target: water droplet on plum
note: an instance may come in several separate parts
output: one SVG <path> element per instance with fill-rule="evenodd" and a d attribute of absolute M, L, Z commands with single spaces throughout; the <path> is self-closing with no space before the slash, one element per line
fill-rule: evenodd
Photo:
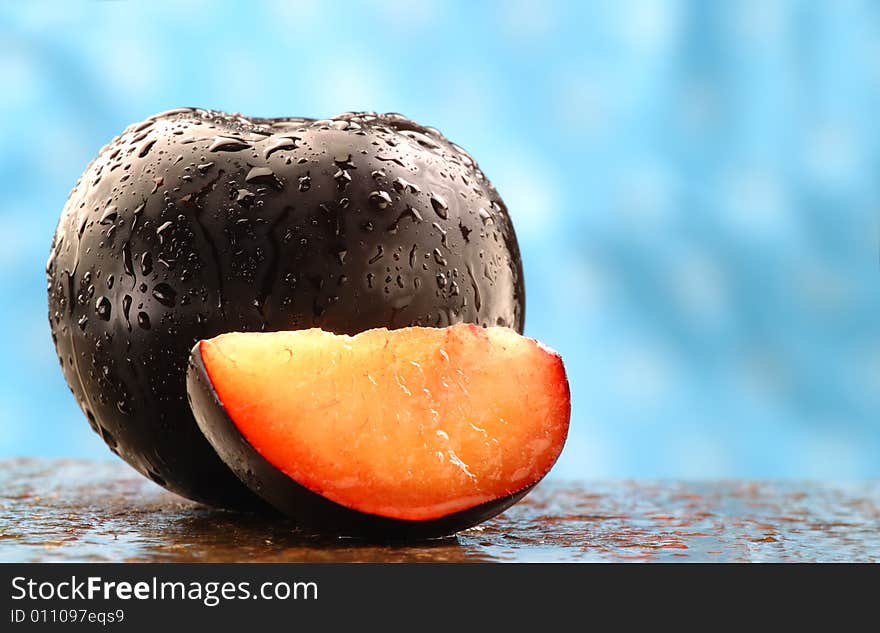
<path fill-rule="evenodd" d="M 98 318 L 104 321 L 109 321 L 111 314 L 111 310 L 112 308 L 110 300 L 106 296 L 102 296 L 97 299 L 95 308 Z"/>
<path fill-rule="evenodd" d="M 392 203 L 390 196 L 386 191 L 373 191 L 368 196 L 371 203 L 379 209 L 387 209 Z"/>
<path fill-rule="evenodd" d="M 436 194 L 432 193 L 430 199 L 432 207 L 437 215 L 442 219 L 448 219 L 448 206 L 445 200 L 440 196 Z"/>
<path fill-rule="evenodd" d="M 223 136 L 217 136 L 207 150 L 213 152 L 234 152 L 241 151 L 245 149 L 249 149 L 251 145 L 243 140 L 238 138 Z"/>
<path fill-rule="evenodd" d="M 171 286 L 164 282 L 158 284 L 153 288 L 152 295 L 158 302 L 167 307 L 174 307 L 177 293 Z"/>

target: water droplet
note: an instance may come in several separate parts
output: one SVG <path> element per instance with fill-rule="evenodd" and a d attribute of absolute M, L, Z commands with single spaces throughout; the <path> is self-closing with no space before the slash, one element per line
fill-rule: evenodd
<path fill-rule="evenodd" d="M 152 190 L 151 189 L 151 194 L 155 194 L 158 190 L 160 186 L 164 185 L 164 177 L 159 176 L 161 177 L 154 177 L 152 180 L 154 184 L 154 186 Z"/>
<path fill-rule="evenodd" d="M 132 298 L 129 294 L 124 295 L 122 304 L 123 308 L 123 314 L 127 322 L 129 321 L 130 310 L 132 303 Z"/>
<path fill-rule="evenodd" d="M 481 310 L 481 297 L 478 286 L 477 282 L 470 264 L 467 265 L 467 270 L 471 280 L 472 287 L 474 294 L 474 300 L 477 311 Z"/>
<path fill-rule="evenodd" d="M 343 170 L 350 169 L 357 169 L 353 163 L 351 154 L 340 154 L 333 157 L 334 162 Z"/>
<path fill-rule="evenodd" d="M 235 200 L 238 203 L 242 206 L 247 208 L 251 206 L 255 198 L 255 194 L 246 189 L 238 189 Z"/>
<path fill-rule="evenodd" d="M 133 133 L 138 133 L 152 126 L 155 121 L 153 118 L 151 118 L 135 126 L 131 131 Z M 118 149 L 115 153 L 114 154 L 118 153 Z"/>
<path fill-rule="evenodd" d="M 344 250 L 340 250 L 336 253 L 339 261 L 340 265 L 344 264 L 345 258 L 347 254 L 347 250 L 343 249 Z"/>
<path fill-rule="evenodd" d="M 99 318 L 104 321 L 109 321 L 111 314 L 111 308 L 112 308 L 110 300 L 106 297 L 102 296 L 97 299 L 96 304 L 96 313 Z"/>
<path fill-rule="evenodd" d="M 163 282 L 158 284 L 153 288 L 152 295 L 160 303 L 168 307 L 174 307 L 177 292 L 169 285 Z"/>
<path fill-rule="evenodd" d="M 435 212 L 440 218 L 444 219 L 448 219 L 448 206 L 444 199 L 440 196 L 436 194 L 432 193 L 430 197 L 431 204 Z"/>
<path fill-rule="evenodd" d="M 156 229 L 156 233 L 159 238 L 161 244 L 163 244 L 166 236 L 165 233 L 174 226 L 171 221 L 167 221 L 161 225 Z"/>
<path fill-rule="evenodd" d="M 155 144 L 157 139 L 153 138 L 151 139 L 147 139 L 141 146 L 138 152 L 138 157 L 142 158 L 146 157 Z"/>
<path fill-rule="evenodd" d="M 146 312 L 140 311 L 137 316 L 137 323 L 140 328 L 147 330 L 151 329 L 151 325 L 150 321 L 149 316 Z"/>
<path fill-rule="evenodd" d="M 385 161 L 392 162 L 402 167 L 406 168 L 406 166 L 399 158 L 395 157 L 388 156 L 376 155 L 376 159 L 381 161 Z"/>
<path fill-rule="evenodd" d="M 142 256 L 141 263 L 141 271 L 144 276 L 148 275 L 152 272 L 153 266 L 152 257 L 149 252 L 145 252 Z"/>
<path fill-rule="evenodd" d="M 489 224 L 492 220 L 492 216 L 485 208 L 481 207 L 478 210 L 478 214 L 483 223 L 484 224 Z"/>
<path fill-rule="evenodd" d="M 214 166 L 214 162 L 209 162 L 201 164 L 197 165 L 197 169 L 203 176 Z"/>
<path fill-rule="evenodd" d="M 413 193 L 420 193 L 421 189 L 416 185 L 408 181 L 401 177 L 396 177 L 392 184 L 397 191 L 402 193 L 408 190 Z"/>
<path fill-rule="evenodd" d="M 195 112 L 194 108 L 186 107 L 181 107 L 167 110 L 150 116 L 147 120 L 151 123 L 159 119 L 164 118 L 168 118 L 180 114 L 187 114 Z"/>
<path fill-rule="evenodd" d="M 415 208 L 407 207 L 387 229 L 390 233 L 394 234 L 398 231 L 401 221 L 408 217 L 412 217 L 413 221 L 420 222 L 423 218 Z"/>
<path fill-rule="evenodd" d="M 100 224 L 105 225 L 112 224 L 117 219 L 118 215 L 118 211 L 116 206 L 111 205 L 106 208 L 99 220 Z"/>
<path fill-rule="evenodd" d="M 108 276 L 106 280 L 106 284 L 108 289 L 112 289 L 115 281 L 115 276 L 112 274 L 108 275 Z"/>
<path fill-rule="evenodd" d="M 245 178 L 245 182 L 255 182 L 269 185 L 279 190 L 282 186 L 282 182 L 271 169 L 264 167 L 253 167 L 248 173 Z"/>
<path fill-rule="evenodd" d="M 238 138 L 222 136 L 217 136 L 207 150 L 213 152 L 223 151 L 224 152 L 235 152 L 250 148 L 252 146 L 243 140 Z"/>
<path fill-rule="evenodd" d="M 369 264 L 373 264 L 382 258 L 384 253 L 383 247 L 381 245 L 377 245 L 377 252 L 368 262 Z"/>
<path fill-rule="evenodd" d="M 466 241 L 464 242 L 469 242 L 469 236 L 471 232 L 472 234 L 472 229 L 466 227 L 463 223 L 459 222 L 459 227 L 462 237 Z"/>
<path fill-rule="evenodd" d="M 129 242 L 124 242 L 122 247 L 123 265 L 125 274 L 129 276 L 134 277 L 134 272 Z"/>
<path fill-rule="evenodd" d="M 296 142 L 300 139 L 297 137 L 277 137 L 264 151 L 264 157 L 267 158 L 272 154 L 283 149 L 295 149 L 297 146 Z"/>
<path fill-rule="evenodd" d="M 88 318 L 84 315 L 78 319 L 77 324 L 80 328 L 83 332 L 86 328 L 88 323 Z"/>
<path fill-rule="evenodd" d="M 440 250 L 435 248 L 433 252 L 434 259 L 439 265 L 443 266 L 447 266 L 448 264 L 447 260 L 443 256 Z"/>
<path fill-rule="evenodd" d="M 305 192 L 310 189 L 311 183 L 310 175 L 308 173 L 304 176 L 298 178 L 298 190 L 301 192 Z"/>
<path fill-rule="evenodd" d="M 133 233 L 144 210 L 146 205 L 145 201 L 139 204 L 133 211 L 133 219 L 131 225 L 131 233 Z"/>
<path fill-rule="evenodd" d="M 387 209 L 392 203 L 390 196 L 386 191 L 374 191 L 369 194 L 369 201 L 379 209 Z"/>
<path fill-rule="evenodd" d="M 337 184 L 339 190 L 344 190 L 347 186 L 352 180 L 351 176 L 347 170 L 340 168 L 334 173 L 333 177 Z"/>
<path fill-rule="evenodd" d="M 434 222 L 431 226 L 435 229 L 440 233 L 441 237 L 441 243 L 445 248 L 449 248 L 448 239 L 448 231 L 443 228 L 438 223 Z"/>

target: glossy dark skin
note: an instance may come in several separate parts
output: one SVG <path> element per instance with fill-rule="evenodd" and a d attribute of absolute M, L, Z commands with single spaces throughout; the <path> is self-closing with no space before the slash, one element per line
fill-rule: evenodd
<path fill-rule="evenodd" d="M 435 538 L 450 535 L 483 522 L 499 514 L 517 502 L 533 488 L 533 484 L 513 494 L 461 511 L 429 520 L 417 521 L 397 519 L 365 513 L 338 504 L 306 488 L 274 466 L 260 455 L 240 432 L 224 407 L 209 378 L 197 342 L 191 353 L 187 375 L 187 389 L 191 407 L 201 430 L 224 461 L 247 486 L 273 507 L 294 521 L 296 525 L 306 531 L 325 534 L 335 534 L 377 540 L 406 540 Z"/>
<path fill-rule="evenodd" d="M 345 114 L 328 120 L 254 119 L 201 110 L 183 109 L 158 115 L 130 127 L 101 151 L 72 191 L 59 222 L 47 268 L 50 325 L 65 377 L 93 429 L 128 463 L 172 492 L 217 506 L 247 509 L 262 505 L 228 469 L 200 433 L 185 398 L 186 359 L 195 341 L 230 331 L 268 331 L 314 327 L 349 335 L 374 327 L 445 326 L 458 321 L 511 327 L 522 332 L 524 313 L 523 276 L 515 235 L 503 201 L 470 157 L 436 132 L 397 115 Z"/>

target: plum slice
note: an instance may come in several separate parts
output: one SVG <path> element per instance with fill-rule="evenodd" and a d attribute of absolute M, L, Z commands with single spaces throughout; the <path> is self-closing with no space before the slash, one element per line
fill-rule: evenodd
<path fill-rule="evenodd" d="M 264 333 L 230 333 L 197 343 L 192 350 L 187 382 L 191 405 L 200 428 L 223 460 L 255 492 L 305 528 L 357 536 L 426 537 L 447 535 L 490 518 L 516 502 L 549 471 L 561 452 L 568 430 L 570 411 L 569 387 L 560 355 L 508 328 L 460 324 L 445 328 L 410 327 L 395 330 L 371 329 L 355 336 L 337 335 L 318 329 Z"/>

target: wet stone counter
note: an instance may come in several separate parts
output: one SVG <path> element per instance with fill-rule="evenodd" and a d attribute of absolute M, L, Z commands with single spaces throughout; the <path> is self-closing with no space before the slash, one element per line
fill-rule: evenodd
<path fill-rule="evenodd" d="M 233 561 L 344 562 L 349 561 L 418 562 L 764 561 L 880 561 L 880 482 L 833 483 L 819 482 L 662 482 L 640 481 L 584 482 L 545 481 L 517 505 L 495 519 L 450 538 L 414 544 L 376 544 L 347 539 L 329 539 L 300 534 L 284 521 L 214 510 L 169 494 L 119 462 L 23 460 L 0 461 L 0 562 L 58 561 L 219 562 Z"/>

